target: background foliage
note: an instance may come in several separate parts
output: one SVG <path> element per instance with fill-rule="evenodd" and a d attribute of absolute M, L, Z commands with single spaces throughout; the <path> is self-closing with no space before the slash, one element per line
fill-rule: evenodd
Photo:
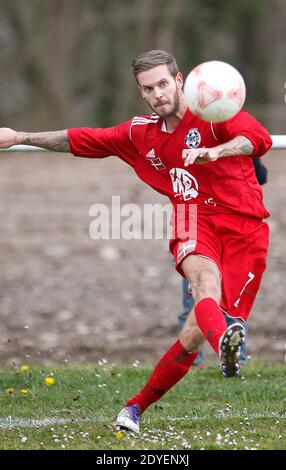
<path fill-rule="evenodd" d="M 130 71 L 130 63 L 135 56 L 146 50 L 157 48 L 165 49 L 175 54 L 182 72 L 186 74 L 192 67 L 205 60 L 218 59 L 227 61 L 238 67 L 245 78 L 248 92 L 247 107 L 275 133 L 286 132 L 283 120 L 285 113 L 285 79 L 286 5 L 284 0 L 186 0 L 67 0 L 0 0 L 0 47 L 1 51 L 0 98 L 0 125 L 29 130 L 54 129 L 80 125 L 111 125 L 128 118 L 133 114 L 145 112 L 144 105 L 138 98 L 135 83 Z"/>

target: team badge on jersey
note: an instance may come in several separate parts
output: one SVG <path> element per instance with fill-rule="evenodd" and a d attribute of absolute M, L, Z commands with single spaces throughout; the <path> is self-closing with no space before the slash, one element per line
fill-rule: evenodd
<path fill-rule="evenodd" d="M 195 148 L 199 146 L 201 142 L 201 136 L 197 128 L 191 128 L 188 132 L 186 136 L 184 141 L 188 148 Z"/>
<path fill-rule="evenodd" d="M 173 190 L 175 194 L 175 196 L 182 200 L 187 201 L 198 196 L 198 184 L 196 179 L 189 172 L 184 169 L 180 168 L 174 168 L 170 170 L 170 175 L 173 186 Z"/>

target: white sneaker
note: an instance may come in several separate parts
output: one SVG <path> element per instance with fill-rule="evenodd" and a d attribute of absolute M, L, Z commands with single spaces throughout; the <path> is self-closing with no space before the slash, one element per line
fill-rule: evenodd
<path fill-rule="evenodd" d="M 241 346 L 245 340 L 245 330 L 243 326 L 239 323 L 235 323 L 230 325 L 221 337 L 219 341 L 219 352 L 220 366 L 223 374 L 225 378 L 232 377 L 238 377 L 239 373 L 240 365 L 240 350 Z"/>
<path fill-rule="evenodd" d="M 138 433 L 140 432 L 139 425 L 140 417 L 141 413 L 140 412 L 140 408 L 136 405 L 131 405 L 126 407 L 125 407 L 121 410 L 116 419 L 115 426 L 119 428 L 120 429 L 124 429 L 132 431 Z"/>

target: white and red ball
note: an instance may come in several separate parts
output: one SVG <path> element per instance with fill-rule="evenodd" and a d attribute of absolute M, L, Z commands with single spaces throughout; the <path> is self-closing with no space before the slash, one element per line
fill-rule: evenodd
<path fill-rule="evenodd" d="M 191 111 L 202 119 L 209 122 L 223 122 L 235 116 L 242 108 L 245 100 L 246 90 L 244 80 L 240 73 L 230 64 L 220 61 L 210 61 L 201 64 L 194 68 L 189 74 L 186 79 L 184 87 L 184 92 L 187 104 Z"/>

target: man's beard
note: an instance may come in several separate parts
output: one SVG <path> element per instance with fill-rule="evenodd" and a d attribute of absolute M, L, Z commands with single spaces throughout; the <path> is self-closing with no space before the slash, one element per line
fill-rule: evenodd
<path fill-rule="evenodd" d="M 152 110 L 162 118 L 167 118 L 171 116 L 176 114 L 178 112 L 180 105 L 180 97 L 178 89 L 175 90 L 173 97 L 173 105 L 171 109 L 167 112 L 163 110 L 158 110 L 158 107 L 151 107 Z"/>

